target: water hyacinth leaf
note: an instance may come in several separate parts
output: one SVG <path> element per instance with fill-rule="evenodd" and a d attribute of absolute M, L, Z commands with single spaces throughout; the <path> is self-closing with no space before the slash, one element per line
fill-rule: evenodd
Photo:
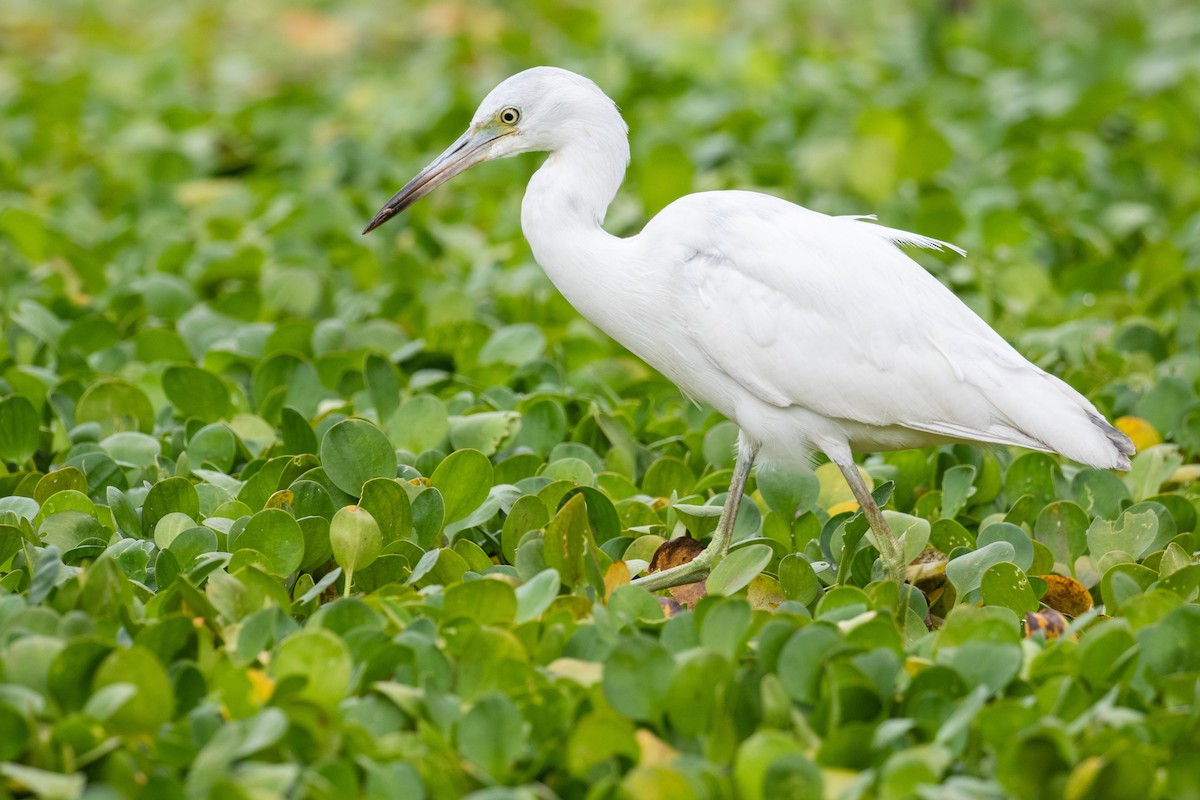
<path fill-rule="evenodd" d="M 942 495 L 941 518 L 954 519 L 965 506 L 973 491 L 972 484 L 975 478 L 976 472 L 975 467 L 971 465 L 958 465 L 946 471 L 942 478 Z"/>
<path fill-rule="evenodd" d="M 782 559 L 779 566 L 779 579 L 782 590 L 788 599 L 807 605 L 817 598 L 820 591 L 820 584 L 812 565 L 805 557 L 797 553 L 792 553 Z"/>
<path fill-rule="evenodd" d="M 336 512 L 330 524 L 329 535 L 333 557 L 346 576 L 346 592 L 349 593 L 354 572 L 369 567 L 379 555 L 382 548 L 382 536 L 377 522 L 369 512 L 358 506 L 346 506 Z"/>
<path fill-rule="evenodd" d="M 807 511 L 816 504 L 817 498 L 821 491 L 821 482 L 810 468 L 789 465 L 785 467 L 773 464 L 759 471 L 755 478 L 763 499 L 767 501 L 767 508 L 787 519 L 791 519 L 801 511 Z"/>
<path fill-rule="evenodd" d="M 162 518 L 171 513 L 181 513 L 195 520 L 199 515 L 199 496 L 194 485 L 184 478 L 172 477 L 154 484 L 146 495 L 142 510 L 141 524 L 142 534 L 145 538 L 153 538 L 155 527 Z"/>
<path fill-rule="evenodd" d="M 493 694 L 480 699 L 464 716 L 458 726 L 458 739 L 460 752 L 482 769 L 484 773 L 496 779 L 502 779 L 510 767 L 523 752 L 527 744 L 527 726 L 517 708 L 504 694 Z"/>
<path fill-rule="evenodd" d="M 347 693 L 353 668 L 353 661 L 347 646 L 339 636 L 324 628 L 310 628 L 285 639 L 278 644 L 268 666 L 268 673 L 277 683 L 294 677 L 304 681 L 297 695 L 331 712 Z"/>
<path fill-rule="evenodd" d="M 652 722 L 661 718 L 674 667 L 674 659 L 659 643 L 646 639 L 621 639 L 605 661 L 602 682 L 604 696 L 613 708 L 634 720 Z"/>
<path fill-rule="evenodd" d="M 415 453 L 420 453 L 438 447 L 446 438 L 449 432 L 448 414 L 442 402 L 431 395 L 419 394 L 405 400 L 391 417 L 387 426 L 388 435 L 395 447 Z"/>
<path fill-rule="evenodd" d="M 988 567 L 982 576 L 980 588 L 983 601 L 987 604 L 1007 607 L 1022 615 L 1026 612 L 1038 610 L 1040 604 L 1037 596 L 1024 572 L 1015 564 L 1008 562 L 1001 562 Z"/>
<path fill-rule="evenodd" d="M 395 541 L 412 539 L 413 533 L 413 524 L 412 503 L 397 479 L 377 478 L 366 482 L 362 488 L 362 496 L 357 506 L 369 512 L 378 524 L 384 545 Z"/>
<path fill-rule="evenodd" d="M 481 624 L 506 624 L 512 622 L 518 610 L 518 599 L 516 593 L 508 583 L 498 580 L 483 579 L 456 584 L 446 590 L 443 602 L 443 610 L 447 618 L 464 617 L 476 620 Z"/>
<path fill-rule="evenodd" d="M 430 477 L 430 483 L 441 492 L 445 507 L 445 522 L 455 522 L 465 517 L 486 499 L 492 484 L 493 469 L 490 461 L 481 451 L 468 449 L 456 451 L 445 458 Z"/>
<path fill-rule="evenodd" d="M 320 449 L 321 464 L 329 478 L 337 488 L 356 498 L 361 496 L 362 487 L 368 481 L 375 478 L 396 478 L 397 462 L 395 451 L 385 435 L 371 423 L 361 419 L 348 419 L 331 426 L 322 439 Z"/>
<path fill-rule="evenodd" d="M 377 417 L 381 424 L 390 419 L 400 405 L 400 386 L 395 367 L 388 359 L 376 353 L 369 353 L 364 360 L 363 374 L 372 403 L 376 411 Z"/>
<path fill-rule="evenodd" d="M 77 422 L 96 422 L 106 434 L 118 431 L 135 431 L 149 434 L 153 429 L 155 415 L 153 406 L 144 392 L 136 386 L 120 379 L 111 378 L 98 381 L 89 386 L 76 404 L 75 417 Z"/>
<path fill-rule="evenodd" d="M 545 336 L 537 325 L 526 323 L 519 323 L 506 326 L 494 332 L 481 349 L 478 358 L 480 364 L 504 363 L 514 366 L 520 366 L 540 357 L 545 349 Z"/>
<path fill-rule="evenodd" d="M 771 548 L 764 544 L 752 544 L 730 551 L 713 569 L 706 581 L 706 587 L 709 595 L 729 595 L 735 593 L 750 583 L 770 563 L 773 553 Z"/>
<path fill-rule="evenodd" d="M 985 526 L 978 534 L 976 542 L 977 548 L 981 549 L 992 543 L 1002 541 L 1013 545 L 1014 554 L 1010 560 L 1023 570 L 1031 566 L 1034 555 L 1034 549 L 1031 539 L 1024 529 L 1007 522 L 1000 522 Z"/>
<path fill-rule="evenodd" d="M 984 572 L 994 564 L 1013 561 L 1016 551 L 1012 544 L 1006 541 L 995 541 L 974 551 L 962 555 L 948 562 L 945 571 L 947 577 L 954 586 L 961 601 L 966 599 L 967 595 L 980 588 Z"/>
<path fill-rule="evenodd" d="M 568 586 L 574 586 L 583 575 L 587 544 L 590 537 L 590 528 L 585 506 L 585 498 L 581 495 L 576 495 L 569 500 L 547 524 L 544 542 L 544 555 L 547 566 L 557 571 L 562 581 Z"/>
<path fill-rule="evenodd" d="M 172 365 L 162 372 L 162 388 L 177 413 L 183 417 L 193 417 L 207 422 L 211 422 L 228 417 L 231 411 L 229 390 L 221 379 L 208 371 L 189 365 Z"/>
<path fill-rule="evenodd" d="M 0 460 L 19 463 L 28 461 L 37 449 L 40 436 L 39 426 L 40 422 L 37 412 L 32 403 L 22 395 L 11 395 L 0 399 Z"/>
<path fill-rule="evenodd" d="M 517 588 L 515 592 L 517 603 L 514 620 L 518 625 L 537 618 L 549 607 L 558 594 L 561 582 L 557 571 L 549 568 L 538 573 Z"/>
<path fill-rule="evenodd" d="M 95 673 L 93 684 L 95 691 L 116 684 L 128 685 L 131 677 L 136 676 L 135 697 L 112 712 L 108 725 L 114 731 L 129 735 L 153 733 L 172 718 L 175 700 L 170 681 L 164 668 L 151 651 L 136 645 L 131 647 L 113 650 L 100 664 Z"/>
<path fill-rule="evenodd" d="M 262 554 L 265 559 L 263 565 L 274 575 L 288 575 L 297 570 L 303 560 L 305 544 L 303 534 L 297 521 L 288 513 L 279 509 L 266 509 L 253 515 L 244 527 L 229 536 L 229 547 L 231 552 L 246 549 Z"/>
<path fill-rule="evenodd" d="M 501 444 L 514 435 L 520 426 L 520 416 L 517 412 L 500 411 L 478 413 L 467 416 L 455 416 L 448 419 L 449 435 L 451 444 L 455 450 L 476 450 L 487 456 L 494 455 L 500 448 Z"/>

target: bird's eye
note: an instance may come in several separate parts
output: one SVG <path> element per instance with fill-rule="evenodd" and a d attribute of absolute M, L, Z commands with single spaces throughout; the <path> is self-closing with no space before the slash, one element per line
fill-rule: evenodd
<path fill-rule="evenodd" d="M 506 107 L 500 112 L 499 117 L 500 121 L 506 124 L 511 125 L 516 124 L 520 118 L 520 110 L 514 107 Z"/>

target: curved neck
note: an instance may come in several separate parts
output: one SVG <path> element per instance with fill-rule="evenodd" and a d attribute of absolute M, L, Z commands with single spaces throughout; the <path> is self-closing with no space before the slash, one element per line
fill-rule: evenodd
<path fill-rule="evenodd" d="M 538 261 L 549 270 L 553 255 L 564 244 L 568 250 L 579 250 L 563 232 L 569 230 L 575 235 L 586 231 L 604 233 L 602 227 L 606 212 L 623 180 L 629 159 L 629 148 L 623 122 L 613 109 L 614 123 L 570 138 L 569 143 L 553 151 L 530 180 L 522 204 L 522 227 Z"/>

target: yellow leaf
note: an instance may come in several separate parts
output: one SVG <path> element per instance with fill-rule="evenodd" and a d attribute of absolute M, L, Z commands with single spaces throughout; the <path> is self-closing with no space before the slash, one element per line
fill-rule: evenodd
<path fill-rule="evenodd" d="M 250 698 L 256 705 L 261 706 L 266 704 L 272 696 L 275 685 L 274 680 L 265 674 L 262 670 L 256 669 L 249 669 L 246 673 L 251 685 Z"/>
<path fill-rule="evenodd" d="M 1162 437 L 1154 427 L 1146 420 L 1131 416 L 1125 416 L 1117 419 L 1114 424 L 1117 429 L 1129 436 L 1138 452 L 1163 442 Z"/>
<path fill-rule="evenodd" d="M 1064 576 L 1051 574 L 1039 576 L 1048 583 L 1048 589 L 1041 599 L 1042 603 L 1050 608 L 1070 617 L 1077 617 L 1092 608 L 1093 602 L 1091 595 L 1083 585 L 1075 579 Z"/>
<path fill-rule="evenodd" d="M 624 561 L 615 561 L 607 570 L 604 577 L 605 593 L 606 602 L 613 590 L 618 587 L 629 583 L 631 579 L 630 571 L 627 565 Z"/>
<path fill-rule="evenodd" d="M 844 512 L 855 512 L 859 510 L 859 504 L 854 500 L 848 500 L 831 505 L 828 509 L 829 516 L 835 516 Z"/>
<path fill-rule="evenodd" d="M 642 753 L 638 763 L 643 766 L 663 766 L 671 763 L 679 757 L 679 752 L 648 730 L 639 727 L 634 736 Z"/>

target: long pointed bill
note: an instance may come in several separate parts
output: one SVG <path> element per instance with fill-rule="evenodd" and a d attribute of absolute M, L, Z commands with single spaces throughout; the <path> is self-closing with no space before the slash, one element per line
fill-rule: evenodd
<path fill-rule="evenodd" d="M 504 134 L 484 130 L 475 132 L 469 131 L 463 135 L 396 193 L 377 213 L 363 231 L 365 235 L 406 209 L 422 197 L 467 169 L 487 159 L 488 145 Z"/>

